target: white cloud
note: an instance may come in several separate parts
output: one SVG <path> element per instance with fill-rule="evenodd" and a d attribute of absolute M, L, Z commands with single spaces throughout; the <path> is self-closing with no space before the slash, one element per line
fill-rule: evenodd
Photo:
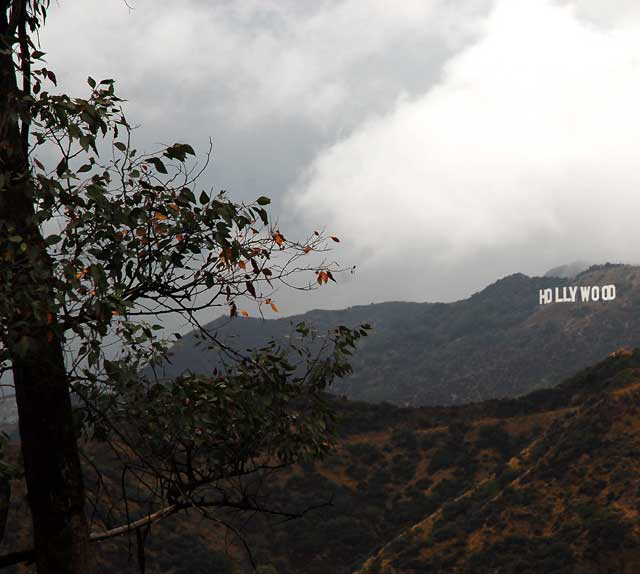
<path fill-rule="evenodd" d="M 594 25 L 600 27 L 638 27 L 638 17 L 640 17 L 640 4 L 635 0 L 617 0 L 614 2 L 604 2 L 601 0 L 559 0 L 561 4 L 566 5 L 573 6 L 577 16 L 584 19 Z"/>
<path fill-rule="evenodd" d="M 578 258 L 635 259 L 640 236 L 637 213 L 640 208 L 640 114 L 636 111 L 640 98 L 640 37 L 637 33 L 640 10 L 628 11 L 623 25 L 610 27 L 620 14 L 606 13 L 607 27 L 587 22 L 573 3 L 556 4 L 546 0 L 502 0 L 496 3 L 481 39 L 451 59 L 439 84 L 420 96 L 399 98 L 391 112 L 371 118 L 347 137 L 320 153 L 290 194 L 302 214 L 310 221 L 332 221 L 332 227 L 352 247 L 352 256 L 370 268 L 391 267 L 410 254 L 418 254 L 431 271 L 438 265 L 465 267 L 472 263 L 479 267 L 499 256 L 512 263 L 516 251 L 529 261 L 521 269 L 543 271 L 535 266 Z M 404 285 L 417 281 L 413 270 L 397 280 Z"/>
<path fill-rule="evenodd" d="M 265 193 L 276 199 L 320 148 L 350 132 L 372 113 L 386 113 L 400 94 L 418 94 L 436 81 L 446 58 L 478 34 L 478 25 L 492 0 L 468 0 L 459 4 L 443 0 L 407 0 L 397 4 L 368 0 L 327 0 L 316 4 L 294 0 L 239 0 L 232 2 L 211 2 L 207 0 L 128 0 L 135 10 L 129 11 L 122 0 L 60 0 L 53 5 L 41 38 L 51 66 L 57 73 L 62 89 L 71 94 L 83 94 L 87 75 L 116 78 L 119 94 L 129 100 L 126 107 L 129 120 L 144 127 L 135 135 L 140 148 L 161 141 L 185 140 L 203 150 L 210 135 L 215 139 L 214 187 L 229 189 L 237 198 L 248 199 Z"/>
<path fill-rule="evenodd" d="M 130 14 L 122 0 L 62 0 L 52 5 L 42 44 L 64 90 L 75 95 L 88 76 L 116 78 L 131 121 L 144 124 L 137 136 L 140 149 L 159 141 L 189 141 L 198 149 L 214 136 L 214 160 L 207 185 L 228 189 L 235 199 L 251 199 L 264 194 L 274 198 L 273 212 L 297 232 L 325 226 L 343 239 L 336 255 L 347 264 L 357 263 L 361 271 L 329 296 L 326 289 L 312 303 L 302 302 L 296 308 L 396 299 L 429 299 L 461 296 L 507 272 L 535 272 L 572 259 L 634 259 L 640 226 L 636 225 L 640 114 L 635 113 L 639 94 L 640 6 L 636 1 L 564 0 L 408 0 L 392 4 L 376 0 L 327 0 L 317 3 L 294 0 L 238 0 L 233 2 L 129 0 L 136 8 Z M 305 173 L 283 202 L 282 191 L 301 173 Z"/>
<path fill-rule="evenodd" d="M 299 117 L 319 128 L 354 122 L 344 116 L 370 107 L 372 101 L 402 91 L 413 72 L 410 50 L 438 43 L 455 50 L 475 34 L 479 14 L 486 10 L 490 0 L 469 0 L 455 7 L 445 0 L 406 0 L 391 7 L 388 2 L 365 0 L 331 0 L 320 3 L 304 3 L 280 0 L 221 2 L 150 0 L 130 1 L 135 9 L 129 12 L 121 0 L 85 0 L 78 4 L 66 0 L 53 10 L 43 35 L 47 46 L 55 46 L 52 55 L 67 82 L 83 82 L 88 73 L 116 75 L 129 92 L 145 92 L 144 108 L 172 101 L 177 107 L 192 105 L 189 97 L 196 90 L 213 97 L 199 101 L 201 114 L 223 114 L 242 124 L 261 122 L 270 117 Z M 406 64 L 393 56 L 406 53 Z"/>

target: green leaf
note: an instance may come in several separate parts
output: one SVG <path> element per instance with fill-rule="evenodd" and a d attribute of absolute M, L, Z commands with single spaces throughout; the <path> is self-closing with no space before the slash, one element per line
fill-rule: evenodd
<path fill-rule="evenodd" d="M 84 151 L 88 151 L 90 146 L 93 150 L 97 152 L 95 144 L 95 137 L 90 135 L 85 134 L 79 137 L 79 143 L 81 147 L 82 147 Z"/>
<path fill-rule="evenodd" d="M 67 169 L 67 163 L 66 158 L 62 158 L 56 168 L 56 173 L 58 177 L 62 177 L 62 176 Z"/>
<path fill-rule="evenodd" d="M 166 168 L 164 164 L 159 158 L 155 157 L 146 160 L 147 163 L 149 163 L 153 164 L 155 168 L 159 173 L 166 174 L 168 173 Z"/>
<path fill-rule="evenodd" d="M 268 218 L 267 214 L 265 210 L 261 208 L 256 209 L 264 225 L 268 225 Z"/>
<path fill-rule="evenodd" d="M 102 266 L 103 265 L 95 264 L 90 266 L 90 273 L 95 282 L 98 287 L 103 288 L 106 286 L 106 275 Z"/>
<path fill-rule="evenodd" d="M 270 198 L 269 198 L 265 196 L 262 196 L 257 199 L 257 201 L 258 205 L 265 206 L 270 204 L 271 202 Z"/>
<path fill-rule="evenodd" d="M 82 173 L 90 171 L 92 169 L 92 165 L 90 164 L 83 164 L 78 170 L 77 169 L 78 173 Z"/>
<path fill-rule="evenodd" d="M 199 199 L 200 203 L 204 205 L 205 204 L 209 202 L 209 196 L 203 191 L 202 191 L 199 197 Z"/>
<path fill-rule="evenodd" d="M 122 152 L 125 153 L 127 148 L 125 144 L 121 142 L 114 142 L 114 147 L 115 147 Z M 163 172 L 166 173 L 166 172 L 167 171 Z"/>
<path fill-rule="evenodd" d="M 175 143 L 175 144 L 169 147 L 164 151 L 163 155 L 170 159 L 176 159 L 179 161 L 184 162 L 187 154 L 195 156 L 195 152 L 192 147 L 188 144 Z"/>
<path fill-rule="evenodd" d="M 189 188 L 183 188 L 180 193 L 176 200 L 176 204 L 186 206 L 190 203 L 196 203 L 195 195 L 193 193 Z"/>
<path fill-rule="evenodd" d="M 62 240 L 62 239 L 59 235 L 53 234 L 46 237 L 45 242 L 47 246 L 50 246 L 55 244 Z"/>
<path fill-rule="evenodd" d="M 89 76 L 87 79 L 87 82 L 89 86 L 93 89 L 96 87 L 96 82 L 93 78 Z"/>

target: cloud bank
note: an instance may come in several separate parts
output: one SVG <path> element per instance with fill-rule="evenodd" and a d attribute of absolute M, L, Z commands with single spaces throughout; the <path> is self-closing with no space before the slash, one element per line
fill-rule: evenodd
<path fill-rule="evenodd" d="M 399 284 L 395 288 L 390 277 L 385 292 L 401 298 L 401 290 L 417 283 L 424 291 L 430 286 L 443 298 L 460 292 L 447 286 L 458 277 L 471 284 L 470 268 L 479 279 L 487 269 L 496 274 L 518 271 L 543 272 L 547 266 L 576 259 L 637 261 L 640 232 L 636 217 L 640 206 L 640 114 L 636 111 L 640 95 L 640 60 L 639 11 L 631 4 L 598 12 L 594 2 L 560 4 L 541 0 L 500 0 L 488 16 L 480 39 L 447 61 L 440 83 L 418 96 L 398 97 L 392 111 L 368 119 L 347 137 L 321 151 L 290 193 L 302 216 L 315 221 L 329 221 L 351 247 L 353 258 L 361 263 L 366 284 L 387 268 Z M 402 263 L 419 258 L 421 264 L 404 272 Z"/>
<path fill-rule="evenodd" d="M 130 13 L 122 0 L 63 0 L 51 10 L 42 38 L 45 51 L 65 91 L 77 94 L 88 76 L 116 78 L 131 121 L 143 125 L 137 135 L 139 148 L 185 140 L 203 150 L 210 135 L 214 140 L 214 162 L 202 187 L 225 188 L 239 201 L 267 194 L 289 237 L 322 226 L 343 239 L 335 255 L 347 266 L 358 264 L 357 274 L 347 274 L 338 289 L 321 289 L 314 297 L 287 294 L 283 312 L 387 300 L 450 300 L 467 295 L 503 275 L 517 271 L 533 274 L 575 259 L 637 261 L 638 169 L 640 117 L 636 110 L 640 88 L 640 7 L 632 0 L 606 3 L 599 0 L 409 0 L 394 4 L 370 0 L 328 0 L 317 4 L 290 0 L 184 1 L 128 0 L 135 8 Z"/>
<path fill-rule="evenodd" d="M 317 4 L 292 0 L 239 0 L 232 2 L 149 0 L 128 0 L 134 9 L 129 12 L 123 0 L 62 0 L 51 13 L 43 34 L 43 44 L 64 88 L 75 94 L 84 87 L 87 75 L 116 78 L 121 94 L 129 100 L 127 107 L 131 120 L 144 126 L 138 135 L 150 143 L 165 141 L 168 137 L 181 138 L 204 148 L 210 135 L 214 140 L 215 161 L 211 180 L 246 200 L 267 193 L 275 197 L 289 186 L 318 151 L 354 129 L 370 115 L 388 111 L 399 93 L 420 94 L 437 80 L 444 60 L 474 37 L 479 16 L 487 11 L 491 0 L 470 0 L 455 8 L 445 0 L 407 0 L 390 7 L 387 3 L 367 0 L 328 0 Z"/>

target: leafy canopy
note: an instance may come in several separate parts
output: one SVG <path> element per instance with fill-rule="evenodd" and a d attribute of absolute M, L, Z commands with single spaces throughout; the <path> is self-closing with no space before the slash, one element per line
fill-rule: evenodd
<path fill-rule="evenodd" d="M 199 329 L 198 312 L 218 305 L 232 316 L 247 315 L 242 300 L 278 312 L 274 297 L 279 285 L 296 283 L 302 275 L 311 278 L 294 286 L 311 290 L 334 280 L 339 267 L 317 258 L 327 251 L 327 238 L 315 231 L 302 242 L 291 241 L 269 222 L 269 197 L 260 197 L 251 204 L 233 203 L 224 191 L 216 195 L 198 188 L 198 180 L 210 160 L 211 146 L 200 166 L 192 146 L 176 142 L 154 153 L 140 153 L 133 144 L 132 133 L 111 80 L 88 79 L 89 97 L 76 99 L 44 90 L 46 82 L 56 83 L 55 75 L 44 67 L 33 71 L 33 92 L 22 95 L 21 120 L 31 125 L 31 198 L 34 221 L 42 233 L 52 272 L 27 263 L 38 261 L 42 249 L 6 220 L 0 220 L 4 240 L 0 257 L 4 281 L 0 284 L 1 364 L 10 365 L 9 348 L 28 356 L 33 344 L 27 330 L 12 328 L 33 318 L 47 327 L 50 340 L 58 339 L 66 345 L 69 382 L 79 400 L 76 411 L 79 433 L 108 443 L 123 465 L 121 500 L 130 512 L 125 485 L 132 481 L 145 493 L 136 495 L 139 502 L 173 505 L 170 511 L 193 506 L 264 510 L 257 500 L 257 482 L 245 478 L 323 454 L 332 446 L 333 412 L 325 391 L 333 379 L 350 372 L 349 356 L 368 325 L 354 330 L 341 326 L 322 338 L 300 323 L 289 349 L 276 344 L 244 354 L 226 347 L 204 330 L 210 345 L 233 359 L 230 367 L 205 378 L 186 374 L 171 382 L 143 377 L 142 367 L 164 361 L 169 342 L 159 336 L 162 317 L 178 314 Z M 16 289 L 22 282 L 39 283 L 54 296 L 34 298 L 32 289 Z M 107 354 L 104 344 L 116 341 L 118 352 Z M 42 60 L 45 54 L 35 50 L 32 60 Z M 20 341 L 10 341 L 11 333 L 20 333 Z"/>

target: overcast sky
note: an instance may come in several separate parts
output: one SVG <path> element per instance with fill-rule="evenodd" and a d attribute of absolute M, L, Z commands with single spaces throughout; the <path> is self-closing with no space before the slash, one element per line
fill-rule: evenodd
<path fill-rule="evenodd" d="M 465 297 L 503 276 L 518 271 L 534 275 L 571 260 L 636 262 L 640 233 L 640 4 L 635 0 L 426 0 L 391 2 L 372 0 L 180 0 L 128 0 L 131 11 L 123 0 L 54 0 L 41 39 L 50 67 L 56 71 L 61 89 L 75 96 L 83 93 L 87 76 L 116 79 L 130 122 L 141 126 L 136 135 L 139 147 L 152 151 L 158 144 L 184 140 L 203 152 L 212 136 L 215 158 L 202 187 L 228 190 L 233 199 L 248 201 L 264 194 L 273 198 L 272 212 L 292 239 L 322 226 L 342 239 L 334 255 L 345 266 L 357 265 L 357 273 L 311 294 L 278 293 L 282 314 L 391 300 L 446 301 Z"/>

